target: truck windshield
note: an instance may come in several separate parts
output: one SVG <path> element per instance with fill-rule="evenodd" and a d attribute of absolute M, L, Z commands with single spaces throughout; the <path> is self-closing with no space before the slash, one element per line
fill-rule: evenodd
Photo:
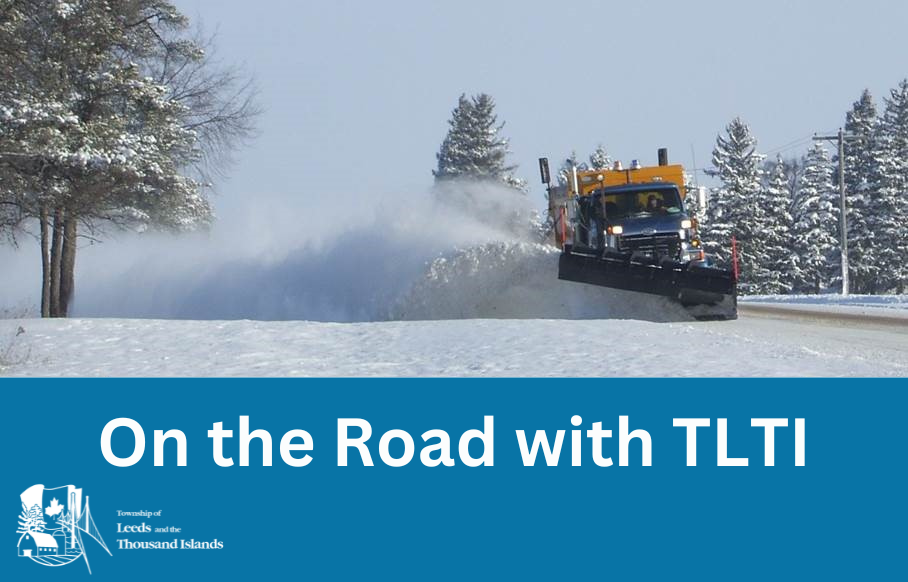
<path fill-rule="evenodd" d="M 597 191 L 593 195 L 604 208 L 609 220 L 633 217 L 644 217 L 650 215 L 663 215 L 680 214 L 683 210 L 682 202 L 678 190 L 670 188 L 648 190 L 636 190 L 625 192 L 611 192 Z"/>

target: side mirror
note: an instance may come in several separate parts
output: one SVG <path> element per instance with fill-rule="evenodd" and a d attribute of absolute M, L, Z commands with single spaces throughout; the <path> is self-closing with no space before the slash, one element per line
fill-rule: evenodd
<path fill-rule="evenodd" d="M 550 187 L 551 181 L 549 163 L 548 158 L 539 158 L 539 164 L 542 183 Z"/>

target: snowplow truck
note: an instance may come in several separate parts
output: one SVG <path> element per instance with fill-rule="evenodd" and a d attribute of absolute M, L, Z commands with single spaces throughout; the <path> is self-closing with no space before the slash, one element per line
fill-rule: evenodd
<path fill-rule="evenodd" d="M 683 166 L 669 165 L 667 149 L 659 151 L 659 166 L 643 167 L 636 160 L 626 169 L 618 162 L 611 168 L 588 171 L 573 167 L 560 185 L 552 185 L 547 158 L 540 159 L 541 179 L 548 189 L 549 209 L 556 243 L 562 251 L 559 262 L 559 279 L 574 282 L 668 297 L 682 305 L 698 320 L 731 320 L 737 318 L 737 278 L 734 271 L 715 267 L 705 253 L 700 238 L 697 219 L 685 208 L 689 192 Z"/>

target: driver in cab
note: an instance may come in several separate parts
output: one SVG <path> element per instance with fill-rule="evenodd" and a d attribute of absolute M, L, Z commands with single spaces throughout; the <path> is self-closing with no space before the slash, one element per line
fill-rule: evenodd
<path fill-rule="evenodd" d="M 663 204 L 663 200 L 655 194 L 649 195 L 645 209 L 646 212 L 653 214 L 663 214 L 666 212 Z"/>

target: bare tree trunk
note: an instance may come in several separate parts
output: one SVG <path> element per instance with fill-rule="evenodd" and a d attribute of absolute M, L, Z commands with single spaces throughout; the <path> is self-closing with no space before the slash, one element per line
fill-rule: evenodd
<path fill-rule="evenodd" d="M 50 281 L 50 300 L 49 313 L 52 318 L 60 317 L 60 299 L 61 269 L 63 250 L 63 224 L 64 220 L 63 209 L 59 207 L 55 209 L 50 257 L 50 270 L 51 274 Z"/>
<path fill-rule="evenodd" d="M 60 279 L 59 317 L 68 317 L 74 293 L 74 274 L 77 245 L 77 217 L 70 211 L 66 211 L 63 234 L 63 246 Z"/>
<path fill-rule="evenodd" d="M 41 318 L 50 318 L 51 283 L 50 278 L 50 247 L 49 218 L 46 206 L 42 206 L 40 210 L 39 223 L 40 221 L 40 245 L 42 265 L 42 283 L 41 306 Z"/>

